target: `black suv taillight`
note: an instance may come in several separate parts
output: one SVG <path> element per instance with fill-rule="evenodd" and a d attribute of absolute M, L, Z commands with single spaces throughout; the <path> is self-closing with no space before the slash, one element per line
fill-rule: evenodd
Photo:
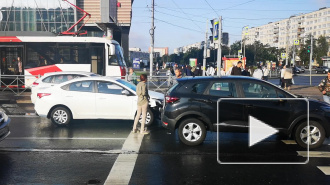
<path fill-rule="evenodd" d="M 166 103 L 173 103 L 179 100 L 180 99 L 176 97 L 166 96 L 165 99 L 166 99 Z"/>

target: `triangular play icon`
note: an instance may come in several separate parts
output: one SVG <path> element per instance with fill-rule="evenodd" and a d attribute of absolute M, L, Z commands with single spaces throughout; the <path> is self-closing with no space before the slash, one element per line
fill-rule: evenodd
<path fill-rule="evenodd" d="M 257 119 L 252 116 L 249 116 L 249 147 L 250 147 L 261 141 L 278 132 L 278 130 Z"/>

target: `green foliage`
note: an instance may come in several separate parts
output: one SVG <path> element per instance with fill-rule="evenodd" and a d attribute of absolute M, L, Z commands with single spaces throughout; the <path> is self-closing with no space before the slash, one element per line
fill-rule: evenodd
<path fill-rule="evenodd" d="M 314 39 L 313 44 L 313 56 L 312 54 L 313 59 L 317 61 L 319 65 L 323 65 L 321 57 L 326 56 L 329 48 L 329 44 L 324 36 L 320 36 L 318 39 Z M 310 36 L 309 34 L 309 38 L 303 45 L 302 43 L 299 53 L 300 60 L 305 62 L 305 64 L 309 64 L 310 58 L 310 51 L 307 50 L 311 50 L 311 41 Z"/>

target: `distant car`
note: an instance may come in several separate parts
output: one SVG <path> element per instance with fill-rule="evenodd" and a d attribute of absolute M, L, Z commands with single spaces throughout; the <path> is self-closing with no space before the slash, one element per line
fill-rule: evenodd
<path fill-rule="evenodd" d="M 305 67 L 303 66 L 295 66 L 301 71 L 299 72 L 304 73 L 305 71 Z"/>
<path fill-rule="evenodd" d="M 319 66 L 321 67 L 316 67 L 315 70 L 316 73 L 327 73 L 329 70 L 330 69 L 326 66 Z"/>
<path fill-rule="evenodd" d="M 66 81 L 81 77 L 100 76 L 100 75 L 91 72 L 75 71 L 65 71 L 61 72 L 57 72 L 45 73 L 42 77 L 38 79 L 32 84 L 31 89 L 31 102 L 34 104 L 37 98 L 37 94 L 38 90 L 45 88 L 51 87 L 55 85 L 55 84 L 59 84 Z"/>
<path fill-rule="evenodd" d="M 50 88 L 40 90 L 37 94 L 38 98 L 35 103 L 35 110 L 39 116 L 50 118 L 53 123 L 57 125 L 68 125 L 72 119 L 115 119 L 134 120 L 137 109 L 137 105 L 136 86 L 122 79 L 111 77 L 84 77 L 68 81 Z M 160 93 L 152 91 L 149 91 L 150 101 L 147 112 L 146 125 L 148 126 L 153 122 L 155 113 L 156 114 L 160 115 L 159 111 L 162 106 L 164 95 Z"/>
<path fill-rule="evenodd" d="M 1 141 L 7 137 L 10 133 L 9 127 L 10 119 L 4 112 L 0 111 L 0 141 Z"/>
<path fill-rule="evenodd" d="M 292 69 L 294 74 L 300 74 L 301 73 L 301 69 L 297 67 L 293 67 L 293 69 Z"/>

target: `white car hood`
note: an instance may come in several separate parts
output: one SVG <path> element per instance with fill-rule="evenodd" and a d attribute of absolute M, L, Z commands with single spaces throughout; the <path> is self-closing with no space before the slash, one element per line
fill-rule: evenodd
<path fill-rule="evenodd" d="M 148 91 L 149 95 L 151 99 L 156 99 L 163 100 L 164 98 L 164 94 L 157 92 L 149 90 Z"/>
<path fill-rule="evenodd" d="M 164 99 L 164 94 L 153 91 L 148 90 L 148 91 L 150 98 L 150 103 L 149 101 L 150 107 L 155 107 L 157 105 L 156 102 L 157 101 L 162 100 L 162 101 L 158 103 L 161 103 L 161 105 Z"/>

